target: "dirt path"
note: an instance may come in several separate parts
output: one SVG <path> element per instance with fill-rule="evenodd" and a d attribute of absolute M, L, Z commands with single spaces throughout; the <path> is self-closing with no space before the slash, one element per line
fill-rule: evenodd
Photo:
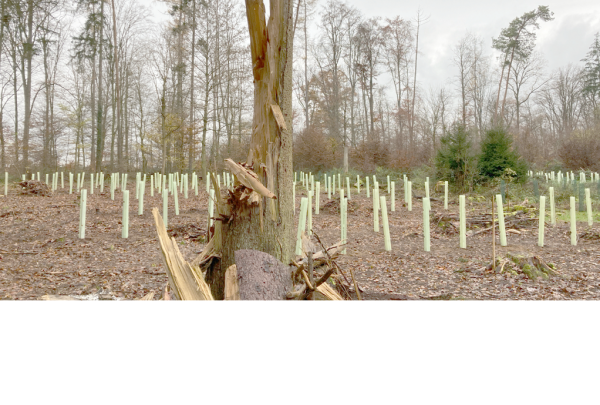
<path fill-rule="evenodd" d="M 499 255 L 504 252 L 535 254 L 557 265 L 560 276 L 532 281 L 525 277 L 483 271 L 491 261 L 491 236 L 489 232 L 467 238 L 468 249 L 459 249 L 458 234 L 446 234 L 441 228 L 432 227 L 431 252 L 423 252 L 421 200 L 414 199 L 412 213 L 398 199 L 396 212 L 389 212 L 393 251 L 384 251 L 383 232 L 375 233 L 373 229 L 371 201 L 362 189 L 362 195 L 352 195 L 348 217 L 349 244 L 346 255 L 338 260 L 344 270 L 352 266 L 367 299 L 475 299 L 496 300 L 519 299 L 600 299 L 600 242 L 581 239 L 575 248 L 570 245 L 568 224 L 546 227 L 546 247 L 537 247 L 537 226 L 521 229 L 521 234 L 508 234 L 508 247 L 498 248 Z M 77 196 L 60 191 L 49 197 L 19 196 L 13 188 L 6 198 L 0 199 L 0 299 L 37 299 L 45 294 L 84 295 L 105 289 L 124 299 L 140 298 L 152 291 L 158 299 L 167 281 L 155 234 L 151 208 L 162 206 L 161 195 L 150 196 L 146 189 L 144 215 L 137 216 L 137 199 L 130 198 L 130 230 L 128 239 L 121 239 L 121 193 L 117 192 L 112 202 L 109 193 L 88 195 L 86 240 L 78 239 L 79 206 Z M 169 233 L 181 241 L 180 247 L 186 259 L 191 260 L 202 250 L 206 227 L 207 199 L 201 189 L 199 197 L 179 198 L 180 216 L 175 216 L 172 198 L 169 213 Z M 327 245 L 340 240 L 340 221 L 335 202 L 327 203 L 327 194 L 321 194 L 321 214 L 313 216 L 314 229 Z M 443 210 L 441 203 L 432 202 L 432 214 Z M 301 187 L 297 187 L 297 207 L 302 196 Z M 450 211 L 457 213 L 457 204 L 450 204 Z M 578 229 L 583 232 L 588 226 L 580 223 Z M 131 182 L 128 190 L 136 190 Z"/>

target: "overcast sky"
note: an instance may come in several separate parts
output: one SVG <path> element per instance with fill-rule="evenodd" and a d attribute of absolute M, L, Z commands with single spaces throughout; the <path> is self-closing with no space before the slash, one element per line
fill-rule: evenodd
<path fill-rule="evenodd" d="M 554 14 L 554 21 L 542 22 L 539 30 L 536 49 L 541 52 L 551 71 L 571 63 L 578 63 L 588 51 L 596 32 L 600 32 L 600 0 L 543 1 L 537 0 L 502 0 L 498 1 L 464 0 L 345 0 L 349 4 L 355 6 L 365 17 L 392 17 L 399 16 L 405 19 L 414 19 L 419 9 L 429 18 L 420 30 L 420 48 L 418 78 L 421 88 L 438 87 L 450 83 L 457 70 L 452 64 L 452 48 L 468 31 L 483 38 L 488 54 L 492 53 L 491 44 L 493 38 L 515 18 L 542 5 L 547 5 Z M 153 2 L 154 15 L 164 13 L 166 9 L 163 3 Z M 318 0 L 319 8 L 327 0 Z M 264 0 L 268 11 L 268 0 Z"/>
<path fill-rule="evenodd" d="M 367 16 L 376 16 L 391 17 L 398 15 L 406 19 L 415 18 L 419 7 L 425 16 L 431 16 L 421 29 L 418 79 L 426 89 L 430 86 L 437 87 L 447 83 L 456 74 L 456 70 L 452 65 L 452 47 L 469 31 L 481 37 L 491 54 L 492 37 L 497 37 L 502 29 L 508 26 L 513 19 L 542 5 L 547 5 L 554 14 L 555 20 L 548 22 L 542 22 L 539 29 L 536 49 L 542 53 L 551 71 L 562 66 L 580 61 L 588 51 L 596 32 L 600 31 L 600 1 L 583 0 L 559 1 L 503 0 L 494 2 L 471 0 L 452 1 L 442 0 L 425 0 L 421 1 L 405 0 L 347 0 Z"/>

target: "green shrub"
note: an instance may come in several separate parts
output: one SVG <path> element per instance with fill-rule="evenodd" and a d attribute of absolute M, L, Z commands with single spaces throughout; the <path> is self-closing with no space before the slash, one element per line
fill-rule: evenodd
<path fill-rule="evenodd" d="M 527 168 L 526 164 L 512 148 L 512 141 L 509 134 L 503 129 L 493 129 L 486 132 L 485 138 L 481 146 L 481 155 L 479 156 L 478 167 L 479 173 L 482 178 L 486 180 L 490 180 L 501 177 L 507 173 L 506 169 L 511 169 L 515 174 L 515 182 L 522 182 L 526 180 Z"/>
<path fill-rule="evenodd" d="M 456 125 L 447 135 L 441 138 L 441 145 L 437 153 L 435 161 L 437 176 L 440 180 L 446 180 L 455 185 L 460 189 L 464 189 L 467 184 L 472 178 L 475 171 L 475 158 L 472 152 L 472 145 L 469 139 L 469 135 L 463 125 Z"/>

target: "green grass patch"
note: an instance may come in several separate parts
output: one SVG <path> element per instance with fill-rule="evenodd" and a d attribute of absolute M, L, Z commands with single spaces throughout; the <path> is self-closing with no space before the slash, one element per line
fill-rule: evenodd
<path fill-rule="evenodd" d="M 558 221 L 566 221 L 566 222 L 570 221 L 570 211 L 566 210 L 566 211 L 556 211 L 556 217 Z M 582 212 L 576 211 L 576 222 L 587 222 L 588 218 L 587 216 L 587 212 Z M 594 222 L 600 222 L 600 212 L 593 212 L 592 215 Z M 546 207 L 546 214 L 550 213 L 548 207 Z"/>

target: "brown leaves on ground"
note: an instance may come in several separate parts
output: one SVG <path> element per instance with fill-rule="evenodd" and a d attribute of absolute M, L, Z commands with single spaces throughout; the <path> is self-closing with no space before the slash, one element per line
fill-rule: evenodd
<path fill-rule="evenodd" d="M 467 237 L 467 249 L 460 249 L 458 236 L 453 219 L 458 217 L 458 205 L 451 199 L 449 211 L 445 211 L 441 202 L 433 201 L 431 215 L 431 252 L 423 252 L 422 200 L 414 199 L 412 212 L 408 212 L 402 201 L 403 191 L 397 189 L 396 212 L 391 212 L 389 197 L 382 186 L 382 194 L 387 198 L 392 246 L 391 253 L 384 250 L 383 231 L 373 232 L 372 198 L 366 199 L 364 187 L 359 195 L 353 191 L 348 218 L 348 238 L 347 253 L 336 260 L 349 279 L 349 267 L 353 268 L 364 299 L 484 299 L 489 300 L 540 299 L 600 299 L 600 225 L 577 224 L 580 233 L 577 247 L 570 245 L 569 225 L 565 223 L 546 227 L 545 248 L 537 247 L 537 221 L 515 224 L 521 233 L 508 233 L 508 247 L 502 247 L 496 239 L 497 258 L 512 255 L 536 256 L 556 266 L 561 276 L 531 280 L 525 274 L 485 270 L 491 262 L 491 231 Z M 151 213 L 152 207 L 162 207 L 162 196 L 157 193 L 150 198 L 148 186 L 144 200 L 145 208 L 143 216 L 137 216 L 137 199 L 130 198 L 130 238 L 121 239 L 122 193 L 117 191 L 113 202 L 109 192 L 88 194 L 86 239 L 78 240 L 79 201 L 76 195 L 60 189 L 48 198 L 32 198 L 12 192 L 0 201 L 0 299 L 37 299 L 44 295 L 83 295 L 107 291 L 122 299 L 139 299 L 154 291 L 154 299 L 171 296 L 164 291 L 167 282 Z M 179 197 L 180 215 L 176 217 L 171 197 L 168 222 L 169 234 L 175 237 L 186 260 L 193 260 L 204 247 L 208 207 L 206 193 L 200 189 L 200 196 Z M 339 199 L 329 202 L 324 191 L 321 195 L 321 213 L 313 216 L 313 226 L 326 246 L 340 241 Z M 467 216 L 475 219 L 487 214 L 487 204 L 468 203 Z M 296 208 L 306 191 L 297 185 Z M 486 217 L 480 224 L 473 224 L 472 230 L 487 228 Z M 131 181 L 128 189 L 136 189 Z M 441 230 L 444 222 L 448 231 Z"/>
<path fill-rule="evenodd" d="M 427 299 L 544 300 L 600 299 L 600 246 L 594 236 L 600 229 L 598 224 L 583 233 L 588 224 L 578 223 L 582 233 L 577 246 L 570 246 L 568 223 L 561 223 L 554 227 L 547 225 L 545 233 L 545 248 L 537 247 L 537 220 L 525 220 L 518 214 L 513 222 L 518 231 L 508 232 L 508 247 L 501 247 L 496 231 L 496 257 L 511 255 L 540 256 L 546 263 L 554 263 L 561 276 L 531 280 L 527 275 L 486 271 L 486 266 L 492 262 L 492 238 L 491 231 L 474 234 L 488 227 L 488 203 L 468 202 L 467 217 L 474 219 L 470 227 L 474 235 L 467 238 L 467 249 L 459 249 L 458 218 L 458 197 L 452 195 L 448 211 L 443 209 L 443 201 L 433 201 L 431 215 L 431 252 L 424 252 L 422 199 L 414 199 L 412 211 L 408 212 L 403 200 L 403 189 L 396 190 L 396 212 L 391 211 L 389 197 L 382 186 L 381 193 L 387 199 L 392 247 L 392 252 L 385 252 L 381 216 L 379 232 L 374 232 L 372 198 L 367 198 L 363 188 L 360 195 L 353 193 L 351 202 L 359 205 L 348 216 L 348 236 L 347 255 L 341 255 L 337 261 L 344 270 L 353 267 L 365 299 Z M 313 216 L 313 227 L 327 246 L 340 239 L 340 219 L 335 200 L 331 203 L 332 211 L 322 208 L 328 204 L 327 193 L 322 193 L 321 198 L 322 213 Z M 296 187 L 296 208 L 306 192 L 300 185 Z M 433 192 L 432 197 L 443 198 Z M 295 222 L 299 215 L 296 210 Z"/>
<path fill-rule="evenodd" d="M 138 200 L 134 197 L 135 185 L 130 181 L 130 226 L 128 239 L 121 238 L 122 194 L 120 190 L 115 191 L 115 200 L 111 201 L 109 192 L 100 193 L 97 188 L 92 195 L 88 189 L 87 205 L 86 239 L 78 239 L 79 199 L 77 194 L 68 194 L 68 189 L 60 189 L 48 198 L 32 198 L 12 192 L 0 201 L 0 299 L 38 299 L 45 294 L 78 296 L 97 293 L 102 290 L 109 291 L 121 299 L 139 299 L 153 292 L 153 299 L 163 298 L 167 277 L 163 264 L 151 211 L 152 207 L 159 207 L 162 213 L 162 195 L 155 192 L 151 198 L 149 184 L 145 191 L 143 216 L 138 215 Z M 180 216 L 175 216 L 173 198 L 169 198 L 168 234 L 177 238 L 181 251 L 188 260 L 194 259 L 202 249 L 206 231 L 207 213 L 207 196 L 201 191 L 197 198 L 191 189 L 187 200 L 181 193 L 179 199 Z"/>

